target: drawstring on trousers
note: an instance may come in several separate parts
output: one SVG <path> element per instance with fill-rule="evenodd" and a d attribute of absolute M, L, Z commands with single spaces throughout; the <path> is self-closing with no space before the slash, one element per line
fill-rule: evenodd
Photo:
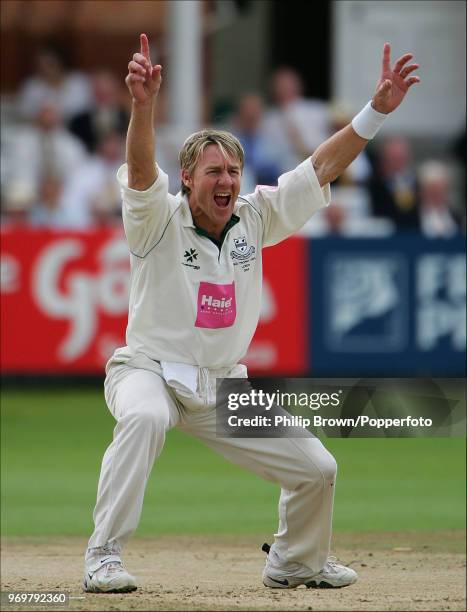
<path fill-rule="evenodd" d="M 201 367 L 199 369 L 199 378 L 198 382 L 199 388 L 199 395 L 202 397 L 204 405 L 207 406 L 214 401 L 215 394 L 213 389 L 212 384 L 209 368 Z"/>

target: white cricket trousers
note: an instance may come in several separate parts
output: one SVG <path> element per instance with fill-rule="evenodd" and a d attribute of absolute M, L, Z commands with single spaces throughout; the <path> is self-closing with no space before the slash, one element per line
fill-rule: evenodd
<path fill-rule="evenodd" d="M 284 562 L 299 562 L 309 567 L 313 573 L 319 572 L 327 561 L 330 546 L 336 462 L 317 438 L 223 438 L 216 436 L 216 409 L 211 407 L 195 411 L 187 409 L 177 398 L 172 388 L 155 372 L 124 365 L 110 366 L 105 386 L 107 404 L 117 422 L 112 442 L 105 452 L 98 486 L 97 501 L 93 515 L 95 529 L 89 541 L 89 548 L 98 547 L 111 543 L 120 550 L 136 528 L 140 518 L 146 484 L 155 460 L 161 454 L 167 430 L 175 426 L 195 436 L 230 461 L 280 486 L 279 513 L 279 527 L 275 537 L 274 548 Z"/>

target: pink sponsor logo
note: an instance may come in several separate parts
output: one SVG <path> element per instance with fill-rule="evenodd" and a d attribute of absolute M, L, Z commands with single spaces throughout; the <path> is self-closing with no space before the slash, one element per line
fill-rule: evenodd
<path fill-rule="evenodd" d="M 196 327 L 205 328 L 220 328 L 229 327 L 234 324 L 236 316 L 235 283 L 227 284 L 219 284 L 204 282 L 200 282 L 197 304 L 197 318 L 195 324 Z"/>

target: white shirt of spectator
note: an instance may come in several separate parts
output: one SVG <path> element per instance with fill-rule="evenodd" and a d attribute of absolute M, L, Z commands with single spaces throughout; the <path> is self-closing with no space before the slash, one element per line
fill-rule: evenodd
<path fill-rule="evenodd" d="M 115 181 L 115 174 L 121 162 L 111 163 L 96 155 L 88 159 L 65 184 L 62 200 L 62 206 L 64 213 L 64 226 L 76 229 L 87 229 L 93 226 L 94 222 L 93 209 L 100 197 L 113 185 L 115 190 L 115 201 L 119 206 L 119 188 Z"/>
<path fill-rule="evenodd" d="M 311 154 L 318 146 L 328 138 L 329 134 L 327 105 L 319 100 L 309 100 L 302 98 L 289 103 L 285 109 L 273 109 L 267 112 L 263 123 L 262 130 L 267 141 L 275 144 L 275 150 L 280 152 L 281 169 L 293 167 L 303 160 L 294 149 L 288 127 L 291 126 L 299 134 L 301 139 Z"/>
<path fill-rule="evenodd" d="M 422 208 L 420 217 L 421 221 L 422 234 L 428 238 L 450 238 L 454 236 L 458 233 L 458 227 L 449 210 L 445 208 L 444 209 L 428 208 L 426 210 Z"/>
<path fill-rule="evenodd" d="M 145 192 L 128 189 L 126 163 L 120 168 L 117 176 L 122 189 L 124 226 L 131 254 L 131 284 L 126 347 L 117 350 L 110 362 L 128 362 L 149 369 L 151 360 L 173 362 L 211 368 L 222 368 L 235 365 L 246 353 L 259 319 L 261 302 L 262 268 L 261 251 L 263 247 L 274 245 L 297 231 L 315 211 L 330 203 L 330 185 L 320 188 L 311 162 L 308 158 L 294 170 L 281 176 L 276 187 L 258 187 L 254 193 L 238 199 L 234 212 L 240 219 L 226 234 L 221 250 L 208 238 L 196 233 L 187 199 L 179 193 L 175 196 L 168 193 L 168 177 L 160 168 L 157 181 Z M 280 273 L 287 275 L 292 271 L 285 269 Z"/>
<path fill-rule="evenodd" d="M 35 191 L 39 189 L 42 174 L 48 169 L 44 167 L 44 136 L 46 136 L 49 155 L 53 157 L 54 173 L 65 181 L 78 171 L 87 158 L 86 150 L 79 140 L 63 128 L 58 128 L 46 134 L 36 127 L 30 126 L 24 126 L 19 128 L 11 138 L 8 154 L 10 169 L 8 173 L 8 181 L 12 183 L 28 183 Z"/>
<path fill-rule="evenodd" d="M 93 99 L 91 87 L 88 79 L 84 74 L 77 72 L 73 72 L 64 77 L 64 81 L 60 87 L 52 87 L 40 78 L 36 77 L 29 78 L 24 84 L 19 93 L 19 99 L 18 103 L 20 116 L 26 119 L 31 119 L 36 115 L 38 110 L 46 103 L 51 103 L 57 106 L 60 110 L 62 116 L 67 121 L 75 115 L 88 110 L 92 107 Z"/>

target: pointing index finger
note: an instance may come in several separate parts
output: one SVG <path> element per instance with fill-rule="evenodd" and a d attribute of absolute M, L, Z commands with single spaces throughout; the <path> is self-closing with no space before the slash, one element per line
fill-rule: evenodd
<path fill-rule="evenodd" d="M 390 69 L 390 57 L 391 47 L 390 45 L 387 41 L 384 45 L 383 50 L 383 55 L 382 64 L 383 72 L 389 71 Z"/>
<path fill-rule="evenodd" d="M 148 38 L 146 34 L 142 33 L 140 36 L 140 51 L 143 56 L 150 61 L 149 48 L 149 43 Z"/>

